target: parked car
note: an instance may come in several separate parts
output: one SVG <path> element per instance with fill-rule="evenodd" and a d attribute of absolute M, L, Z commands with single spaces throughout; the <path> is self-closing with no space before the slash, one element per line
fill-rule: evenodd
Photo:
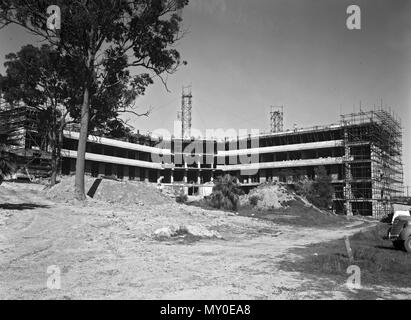
<path fill-rule="evenodd" d="M 393 244 L 396 249 L 403 250 L 405 249 L 408 253 L 411 253 L 411 216 L 399 216 L 395 218 L 392 224 L 392 227 L 388 230 L 387 239 L 393 242 Z"/>

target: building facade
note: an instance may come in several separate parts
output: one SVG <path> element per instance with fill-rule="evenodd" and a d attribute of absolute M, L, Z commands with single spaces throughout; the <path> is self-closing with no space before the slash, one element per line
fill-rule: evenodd
<path fill-rule="evenodd" d="M 315 169 L 321 166 L 325 167 L 332 180 L 334 188 L 334 211 L 339 214 L 372 216 L 380 218 L 392 211 L 391 199 L 401 195 L 403 182 L 402 157 L 402 131 L 400 122 L 384 109 L 341 116 L 339 124 L 248 136 L 235 139 L 184 139 L 172 138 L 167 140 L 149 135 L 143 135 L 134 143 L 90 135 L 87 146 L 86 161 L 86 173 L 93 176 L 115 176 L 120 179 L 198 186 L 213 182 L 215 178 L 224 174 L 236 176 L 243 187 L 249 188 L 270 180 L 276 180 L 290 184 L 301 179 L 311 179 L 315 177 Z M 76 152 L 79 134 L 74 130 L 64 132 L 62 173 L 67 175 L 75 173 Z"/>
<path fill-rule="evenodd" d="M 334 189 L 333 207 L 335 212 L 340 214 L 372 216 L 379 218 L 391 212 L 393 199 L 400 197 L 403 190 L 402 147 L 402 131 L 401 124 L 390 112 L 381 109 L 372 111 L 343 115 L 338 123 L 332 125 L 250 135 L 233 139 L 201 139 L 173 138 L 167 139 L 149 134 L 138 134 L 130 141 L 92 135 L 88 138 L 86 158 L 86 174 L 96 177 L 101 176 L 114 176 L 120 179 L 143 181 L 173 185 L 192 186 L 194 190 L 199 190 L 205 186 L 210 186 L 217 177 L 226 174 L 236 176 L 243 187 L 249 189 L 267 181 L 274 180 L 292 184 L 303 179 L 314 179 L 316 168 L 323 166 L 331 178 Z M 19 146 L 13 146 L 11 151 L 15 154 L 18 167 L 25 173 L 36 176 L 47 176 L 50 171 L 50 154 L 47 139 L 36 126 L 38 122 L 35 109 L 19 106 L 0 111 L 0 124 L 5 123 L 15 129 L 20 141 Z M 74 125 L 70 130 L 64 132 L 61 170 L 64 175 L 74 174 L 79 134 Z"/>

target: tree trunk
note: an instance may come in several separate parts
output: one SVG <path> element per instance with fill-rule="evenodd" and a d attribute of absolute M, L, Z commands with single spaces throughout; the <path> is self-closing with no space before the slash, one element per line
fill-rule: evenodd
<path fill-rule="evenodd" d="M 56 149 L 57 151 L 56 159 L 57 169 L 56 171 L 57 175 L 61 175 L 62 165 L 62 151 L 64 138 L 64 134 L 65 124 L 66 126 L 65 118 L 62 118 L 59 125 L 58 132 L 58 138 L 57 142 L 58 144 Z"/>
<path fill-rule="evenodd" d="M 75 199 L 82 201 L 86 199 L 85 192 L 84 173 L 85 175 L 85 158 L 86 148 L 88 133 L 89 111 L 90 95 L 89 89 L 87 86 L 84 91 L 83 97 L 83 101 L 81 109 L 80 133 L 78 145 L 76 164 L 75 187 Z"/>
<path fill-rule="evenodd" d="M 95 72 L 94 68 L 95 56 L 95 31 L 92 27 L 90 31 L 89 36 L 90 45 L 88 49 L 88 55 L 86 63 L 86 67 L 88 71 L 87 77 L 85 83 L 83 95 L 83 100 L 81 108 L 80 131 L 77 154 L 76 165 L 75 186 L 74 195 L 75 199 L 82 201 L 86 200 L 85 189 L 85 181 L 84 177 L 85 171 L 85 160 L 87 140 L 88 136 L 89 114 L 89 108 L 91 99 L 90 94 L 91 87 L 95 80 Z"/>
<path fill-rule="evenodd" d="M 57 180 L 57 172 L 58 168 L 57 161 L 57 139 L 56 128 L 57 130 L 56 121 L 56 116 L 55 107 L 53 107 L 52 118 L 52 126 L 50 134 L 50 142 L 52 150 L 50 151 L 52 152 L 51 157 L 51 172 L 50 185 L 53 186 L 56 184 Z"/>
<path fill-rule="evenodd" d="M 52 173 L 51 178 L 50 185 L 53 186 L 57 183 L 57 177 L 61 172 L 61 152 L 63 144 L 63 139 L 64 135 L 63 133 L 65 126 L 65 119 L 64 117 L 59 120 L 58 126 L 56 122 L 53 131 L 53 140 L 55 143 L 53 144 L 52 155 L 51 165 L 52 169 Z"/>
<path fill-rule="evenodd" d="M 57 157 L 55 151 L 52 152 L 51 167 L 51 173 L 50 186 L 52 186 L 56 185 L 57 181 L 57 172 L 58 168 L 57 161 Z"/>

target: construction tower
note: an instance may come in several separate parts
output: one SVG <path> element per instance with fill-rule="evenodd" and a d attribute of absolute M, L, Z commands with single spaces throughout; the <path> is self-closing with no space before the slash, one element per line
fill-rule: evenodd
<path fill-rule="evenodd" d="M 182 103 L 181 110 L 178 114 L 178 117 L 181 122 L 182 126 L 182 137 L 183 139 L 188 138 L 190 138 L 191 134 L 192 120 L 192 86 L 182 87 Z"/>
<path fill-rule="evenodd" d="M 283 132 L 284 128 L 284 117 L 283 106 L 279 107 L 272 106 L 271 109 L 270 115 L 271 123 L 271 133 L 274 133 Z"/>

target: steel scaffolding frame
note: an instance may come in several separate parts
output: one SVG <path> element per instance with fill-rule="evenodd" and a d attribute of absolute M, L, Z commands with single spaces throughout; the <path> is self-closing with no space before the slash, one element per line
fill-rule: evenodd
<path fill-rule="evenodd" d="M 347 214 L 371 215 L 377 218 L 383 217 L 392 212 L 392 199 L 402 195 L 403 174 L 402 159 L 402 131 L 401 122 L 393 114 L 381 108 L 376 110 L 342 115 L 341 120 L 344 130 L 344 144 L 345 148 L 344 163 L 344 200 Z"/>
<path fill-rule="evenodd" d="M 32 175 L 37 176 L 46 176 L 50 169 L 50 157 L 48 137 L 39 134 L 38 127 L 39 122 L 37 109 L 22 105 L 9 105 L 1 107 L 0 111 L 0 127 L 6 123 L 10 129 L 14 130 L 15 134 L 13 138 L 17 141 L 18 145 L 10 147 L 10 152 L 17 156 L 18 167 L 22 168 L 24 173 L 28 172 Z"/>
<path fill-rule="evenodd" d="M 279 107 L 271 106 L 270 118 L 271 122 L 271 133 L 276 133 L 283 132 L 284 130 L 284 110 L 283 106 Z"/>
<path fill-rule="evenodd" d="M 182 125 L 182 138 L 184 139 L 188 139 L 191 137 L 192 119 L 192 88 L 193 87 L 189 86 L 187 87 L 183 87 L 182 90 L 182 101 L 181 110 L 178 114 L 178 119 L 181 121 Z"/>

